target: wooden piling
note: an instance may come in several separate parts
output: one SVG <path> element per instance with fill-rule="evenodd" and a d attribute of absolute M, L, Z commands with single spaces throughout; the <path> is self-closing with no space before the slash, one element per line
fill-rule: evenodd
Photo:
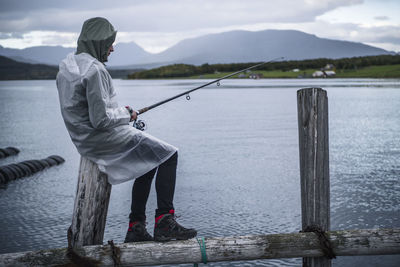
<path fill-rule="evenodd" d="M 81 157 L 76 194 L 72 223 L 69 231 L 70 233 L 71 245 L 74 247 L 78 247 L 90 245 L 99 245 L 103 244 L 104 231 L 105 227 L 108 208 L 111 191 L 111 186 L 108 182 L 106 174 L 100 172 L 97 165 L 85 157 Z"/>
<path fill-rule="evenodd" d="M 329 173 L 329 150 L 328 127 L 328 100 L 326 91 L 319 88 L 306 88 L 297 91 L 298 115 L 299 143 L 300 165 L 301 195 L 302 217 L 302 230 L 304 231 L 311 226 L 315 226 L 319 228 L 323 231 L 329 231 L 330 227 L 330 196 Z M 303 258 L 303 266 L 312 267 L 331 266 L 331 260 L 325 257 L 311 258 Z"/>

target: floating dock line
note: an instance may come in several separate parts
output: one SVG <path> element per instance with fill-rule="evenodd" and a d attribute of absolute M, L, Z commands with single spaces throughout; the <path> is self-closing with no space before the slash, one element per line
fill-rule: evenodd
<path fill-rule="evenodd" d="M 0 148 L 0 159 L 3 158 L 5 158 L 9 156 L 17 155 L 20 151 L 20 150 L 14 147 L 9 147 L 5 148 Z"/>
<path fill-rule="evenodd" d="M 61 164 L 65 161 L 61 156 L 53 155 L 41 160 L 31 160 L 23 161 L 18 163 L 0 166 L 0 184 L 4 185 L 5 184 L 13 180 L 27 176 L 29 176 L 46 168 L 49 167 Z"/>

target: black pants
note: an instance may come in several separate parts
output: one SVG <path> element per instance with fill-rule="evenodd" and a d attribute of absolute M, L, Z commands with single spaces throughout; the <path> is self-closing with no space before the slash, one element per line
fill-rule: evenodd
<path fill-rule="evenodd" d="M 152 170 L 135 180 L 132 190 L 132 200 L 130 217 L 130 221 L 145 221 L 146 217 L 145 213 L 146 209 L 146 205 L 150 191 L 152 182 L 157 170 L 156 181 L 157 204 L 156 217 L 169 212 L 173 208 L 173 201 L 175 186 L 177 162 L 178 155 L 177 152 L 157 168 Z"/>

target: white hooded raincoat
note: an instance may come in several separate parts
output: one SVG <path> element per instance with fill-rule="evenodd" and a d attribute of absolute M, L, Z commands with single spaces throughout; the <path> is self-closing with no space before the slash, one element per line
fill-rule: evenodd
<path fill-rule="evenodd" d="M 57 81 L 61 111 L 66 126 L 72 140 L 80 154 L 97 163 L 101 171 L 107 173 L 109 183 L 116 184 L 137 178 L 160 165 L 176 152 L 176 148 L 154 137 L 136 129 L 129 125 L 130 113 L 125 107 L 119 107 L 115 99 L 116 94 L 113 86 L 111 77 L 101 61 L 101 56 L 95 57 L 85 52 L 77 54 L 70 54 L 60 63 Z M 110 38 L 110 33 L 114 35 L 110 47 L 115 38 L 115 32 L 111 26 L 112 31 L 106 32 L 104 39 Z M 103 23 L 110 23 L 104 19 L 99 22 Z M 81 39 L 85 27 L 85 23 L 80 38 Z M 78 53 L 79 51 L 79 40 L 78 42 Z"/>

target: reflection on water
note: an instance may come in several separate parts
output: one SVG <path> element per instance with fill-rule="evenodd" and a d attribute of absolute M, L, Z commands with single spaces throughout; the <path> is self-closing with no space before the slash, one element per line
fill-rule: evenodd
<path fill-rule="evenodd" d="M 327 90 L 329 99 L 331 194 L 331 229 L 386 228 L 400 227 L 400 160 L 400 80 L 380 79 L 248 80 L 224 80 L 219 88 L 214 85 L 191 94 L 191 100 L 178 99 L 143 115 L 148 124 L 148 132 L 178 147 L 180 151 L 175 203 L 180 223 L 197 228 L 201 237 L 298 232 L 301 226 L 297 123 L 296 90 L 305 87 L 321 87 Z M 63 165 L 48 169 L 31 177 L 12 182 L 5 190 L 0 190 L 0 253 L 23 251 L 66 246 L 66 231 L 71 221 L 79 157 L 69 138 L 60 116 L 57 94 L 54 81 L 9 81 L 0 83 L 0 147 L 15 146 L 21 150 L 20 154 L 0 161 L 1 165 L 31 159 L 40 159 L 57 153 L 67 160 Z M 120 104 L 141 108 L 201 84 L 202 80 L 170 80 L 130 81 L 116 80 L 115 84 Z M 132 182 L 113 187 L 104 239 L 122 243 L 127 227 Z M 340 257 L 333 261 L 334 266 L 399 266 L 400 256 L 369 256 L 365 257 Z M 301 259 L 285 259 L 230 263 L 215 263 L 210 266 L 299 266 Z M 156 206 L 155 193 L 152 189 L 148 204 L 149 232 L 153 226 L 154 210 Z"/>

